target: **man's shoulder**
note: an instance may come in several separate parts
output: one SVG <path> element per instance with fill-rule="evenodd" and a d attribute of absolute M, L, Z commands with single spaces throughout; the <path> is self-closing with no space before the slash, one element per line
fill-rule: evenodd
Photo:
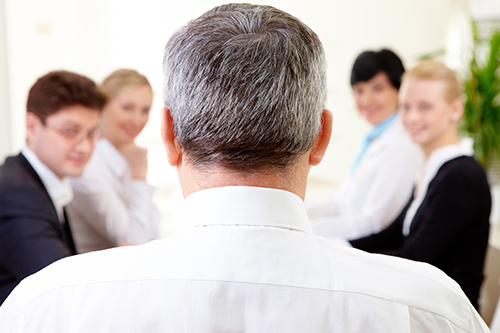
<path fill-rule="evenodd" d="M 432 307 L 441 296 L 450 302 L 459 302 L 466 299 L 458 284 L 440 270 L 428 264 L 386 255 L 372 254 L 356 249 L 337 245 L 317 236 L 304 235 L 305 238 L 314 237 L 313 241 L 306 239 L 304 247 L 299 243 L 303 233 L 285 231 L 296 235 L 287 245 L 297 243 L 297 251 L 286 255 L 277 254 L 272 260 L 281 259 L 288 267 L 276 268 L 276 273 L 283 271 L 293 274 L 297 273 L 296 269 L 309 267 L 317 272 L 314 280 L 318 283 L 309 285 L 323 289 L 358 292 L 412 305 Z M 53 274 L 60 270 L 76 269 L 74 273 L 61 276 L 62 281 L 78 284 L 107 280 L 128 279 L 127 274 L 138 267 L 142 269 L 147 268 L 150 262 L 161 260 L 169 262 L 172 268 L 185 268 L 190 263 L 174 266 L 180 257 L 191 261 L 204 260 L 205 256 L 213 254 L 221 249 L 216 250 L 206 245 L 192 250 L 199 253 L 195 256 L 182 254 L 192 245 L 189 237 L 211 243 L 211 235 L 207 235 L 203 230 L 195 230 L 184 235 L 175 235 L 143 245 L 110 249 L 67 258 L 54 265 L 44 274 Z M 249 254 L 245 264 L 255 268 L 262 259 L 263 252 L 256 251 L 255 256 Z M 228 253 L 224 258 L 225 266 L 231 266 L 233 257 L 237 257 L 241 250 L 234 247 L 234 253 Z M 78 268 L 84 270 L 91 267 L 93 271 L 81 277 Z M 422 292 L 435 295 L 432 301 L 422 297 Z M 155 275 L 152 271 L 143 270 L 142 278 Z M 235 245 L 230 242 L 224 244 L 224 235 L 217 239 L 226 246 Z M 298 258 L 299 252 L 305 252 L 303 258 Z M 173 276 L 168 272 L 161 272 L 162 275 Z M 443 303 L 438 302 L 436 309 L 441 308 Z M 308 258 L 307 251 L 311 254 L 315 258 Z M 293 267 L 294 260 L 299 267 Z M 235 264 L 241 259 L 235 258 Z M 218 234 L 215 230 L 211 234 Z"/>
<path fill-rule="evenodd" d="M 436 176 L 448 178 L 450 177 L 455 178 L 454 181 L 461 178 L 470 181 L 476 181 L 480 180 L 483 182 L 485 182 L 487 178 L 484 169 L 473 157 L 469 156 L 462 155 L 452 159 L 446 162 L 440 167 L 437 175 Z"/>
<path fill-rule="evenodd" d="M 197 248 L 192 244 L 202 242 L 214 244 L 210 234 L 221 234 L 214 228 L 196 228 L 185 234 L 151 242 L 144 245 L 118 248 L 84 254 L 62 259 L 23 281 L 13 295 L 16 308 L 27 306 L 36 300 L 51 299 L 62 295 L 66 298 L 84 289 L 94 295 L 98 289 L 106 307 L 106 290 L 125 285 L 149 289 L 147 285 L 162 283 L 168 285 L 169 281 L 205 281 L 209 283 L 233 283 L 235 290 L 249 286 L 269 286 L 314 293 L 321 292 L 334 302 L 344 299 L 355 299 L 387 310 L 394 306 L 384 308 L 385 304 L 397 304 L 414 312 L 424 313 L 424 317 L 436 317 L 445 318 L 456 327 L 467 328 L 474 310 L 458 285 L 443 273 L 430 265 L 393 257 L 366 253 L 355 249 L 338 247 L 321 238 L 294 231 L 250 228 L 252 234 L 274 233 L 277 238 L 290 238 L 298 250 L 287 256 L 285 251 L 278 255 L 272 254 L 276 248 L 270 243 L 267 252 L 258 251 L 251 240 L 242 246 L 244 253 L 237 248 L 227 251 L 225 246 L 239 244 L 238 240 L 226 242 L 226 237 L 219 237 L 216 245 Z M 255 253 L 248 253 L 249 248 L 256 249 Z M 261 257 L 266 252 L 270 258 Z M 187 288 L 193 284 L 186 283 Z"/>
<path fill-rule="evenodd" d="M 270 260 L 282 260 L 285 266 L 268 271 L 273 276 L 282 276 L 274 281 L 272 276 L 269 281 L 258 279 L 271 284 L 290 279 L 282 279 L 284 273 L 297 274 L 302 269 L 316 272 L 313 278 L 310 273 L 303 274 L 303 278 L 309 279 L 307 286 L 318 289 L 330 290 L 335 292 L 354 293 L 384 299 L 417 308 L 425 309 L 448 317 L 452 313 L 456 314 L 457 307 L 468 311 L 468 301 L 457 283 L 440 270 L 428 264 L 408 260 L 396 257 L 369 253 L 351 248 L 338 246 L 316 236 L 310 236 L 317 238 L 316 244 L 303 246 L 297 245 L 298 251 L 287 258 L 278 255 Z M 204 255 L 200 254 L 197 258 L 182 254 L 177 257 L 176 253 L 185 252 L 186 248 L 191 246 L 185 237 L 169 237 L 138 246 L 111 249 L 67 258 L 57 263 L 42 273 L 52 277 L 60 276 L 52 280 L 54 285 L 41 286 L 35 282 L 32 287 L 45 289 L 41 292 L 66 284 L 86 284 L 107 281 L 130 280 L 131 276 L 139 276 L 143 279 L 154 278 L 177 278 L 174 272 L 182 272 L 198 260 L 204 260 Z M 167 270 L 159 271 L 148 267 L 159 261 L 168 262 L 173 272 Z M 257 270 L 262 267 L 257 266 L 262 259 L 249 256 L 244 264 L 248 267 Z M 231 258 L 237 255 L 228 254 L 224 259 L 225 265 L 230 267 L 242 258 Z M 314 253 L 315 258 L 298 258 L 299 251 Z M 214 255 L 212 249 L 206 247 L 207 256 Z M 176 264 L 180 258 L 192 262 Z M 205 274 L 201 272 L 196 278 L 202 278 Z M 223 280 L 228 276 L 216 274 Z M 294 259 L 299 267 L 293 267 Z M 134 273 L 137 269 L 141 270 L 140 274 Z M 264 253 L 254 255 L 258 257 Z"/>
<path fill-rule="evenodd" d="M 430 184 L 429 188 L 449 191 L 453 190 L 458 191 L 463 195 L 468 195 L 472 197 L 481 198 L 482 201 L 487 202 L 486 198 L 490 197 L 490 190 L 485 171 L 483 167 L 471 156 L 459 156 L 444 163 L 439 169 L 436 175 Z"/>
<path fill-rule="evenodd" d="M 470 316 L 471 306 L 459 285 L 440 270 L 426 263 L 418 262 L 392 256 L 368 253 L 357 249 L 332 245 L 328 245 L 326 250 L 331 266 L 343 270 L 343 289 L 348 292 L 357 293 L 406 305 L 411 308 L 423 310 L 447 318 L 455 324 L 463 328 Z"/>
<path fill-rule="evenodd" d="M 15 211 L 22 213 L 39 210 L 44 211 L 46 207 L 51 207 L 52 203 L 48 194 L 43 184 L 22 154 L 8 157 L 5 162 L 0 168 L 0 205 L 2 208 L 0 212 L 10 214 Z"/>
<path fill-rule="evenodd" d="M 101 283 L 123 281 L 133 279 L 134 271 L 136 267 L 133 263 L 150 260 L 155 256 L 149 249 L 149 244 L 137 246 L 129 246 L 114 248 L 66 257 L 59 260 L 23 280 L 16 289 L 16 303 L 18 307 L 22 307 L 41 296 L 53 293 L 65 292 L 68 289 L 83 285 L 89 285 Z"/>
<path fill-rule="evenodd" d="M 29 163 L 21 153 L 15 156 L 11 156 L 6 159 L 4 164 L 0 168 L 0 180 L 1 188 L 13 187 L 19 185 L 30 185 L 28 184 L 36 185 L 36 173 Z"/>

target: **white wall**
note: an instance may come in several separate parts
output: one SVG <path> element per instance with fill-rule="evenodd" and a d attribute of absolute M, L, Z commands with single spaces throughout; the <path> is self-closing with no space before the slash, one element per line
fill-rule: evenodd
<path fill-rule="evenodd" d="M 11 148 L 11 130 L 9 106 L 8 79 L 7 47 L 6 38 L 6 24 L 5 17 L 6 19 L 5 11 L 4 0 L 0 0 L 0 164 L 3 163 L 4 156 L 8 154 Z"/>
<path fill-rule="evenodd" d="M 162 0 L 1 0 L 6 2 L 7 18 L 7 35 L 11 123 L 13 130 L 11 153 L 19 150 L 24 142 L 24 119 L 27 91 L 36 78 L 53 69 L 65 69 L 78 72 L 99 81 L 112 70 L 122 67 L 134 68 L 146 75 L 154 86 L 155 98 L 151 120 L 138 142 L 149 147 L 150 169 L 149 180 L 161 188 L 159 193 L 179 199 L 176 171 L 168 166 L 159 137 L 159 111 L 161 107 L 161 62 L 164 45 L 174 30 L 209 9 L 224 2 L 212 0 Z M 363 50 L 389 47 L 400 55 L 407 66 L 411 66 L 420 55 L 443 49 L 450 10 L 456 0 L 311 0 L 307 1 L 289 0 L 268 0 L 263 2 L 285 10 L 298 17 L 318 33 L 325 46 L 328 64 L 329 107 L 335 115 L 335 130 L 331 144 L 324 162 L 311 171 L 309 200 L 316 200 L 333 192 L 345 175 L 368 126 L 356 113 L 350 92 L 349 75 L 354 58 Z M 176 204 L 169 202 L 163 204 L 165 211 L 175 210 Z M 7 121 L 4 114 L 0 114 L 2 122 Z"/>

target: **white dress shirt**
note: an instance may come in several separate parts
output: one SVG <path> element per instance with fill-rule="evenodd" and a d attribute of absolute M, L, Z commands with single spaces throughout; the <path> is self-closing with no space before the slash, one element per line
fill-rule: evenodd
<path fill-rule="evenodd" d="M 53 171 L 46 166 L 36 155 L 30 148 L 26 146 L 22 150 L 21 152 L 33 168 L 40 178 L 46 189 L 53 203 L 61 223 L 65 223 L 64 212 L 64 207 L 72 201 L 73 197 L 73 192 L 71 186 L 66 178 L 60 179 L 55 175 Z"/>
<path fill-rule="evenodd" d="M 75 256 L 61 260 L 21 282 L 0 308 L 0 332 L 229 332 L 488 332 L 487 327 L 456 283 L 439 270 L 429 265 L 394 257 L 367 253 L 355 249 L 338 247 L 312 233 L 303 201 L 291 192 L 257 187 L 222 187 L 200 191 L 188 196 L 184 202 L 180 227 L 171 236 L 143 245 L 118 248 Z"/>
<path fill-rule="evenodd" d="M 391 223 L 400 213 L 410 198 L 417 174 L 422 166 L 424 158 L 423 153 L 420 148 L 411 142 L 399 118 L 390 124 L 381 136 L 371 142 L 367 149 L 354 174 L 349 176 L 343 183 L 335 197 L 327 201 L 308 207 L 308 213 L 314 233 L 322 237 L 333 238 L 355 239 L 379 232 Z"/>
<path fill-rule="evenodd" d="M 69 179 L 74 191 L 74 200 L 68 207 L 68 212 L 71 222 L 76 247 L 79 253 L 113 247 L 124 243 L 133 244 L 141 244 L 153 239 L 156 234 L 160 217 L 159 213 L 153 202 L 153 196 L 155 188 L 140 180 L 132 180 L 130 168 L 125 158 L 106 138 L 97 143 L 91 158 L 83 173 L 82 177 Z"/>

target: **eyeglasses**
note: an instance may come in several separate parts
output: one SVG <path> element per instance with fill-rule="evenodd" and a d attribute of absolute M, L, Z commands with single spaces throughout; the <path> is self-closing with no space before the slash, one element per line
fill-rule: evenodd
<path fill-rule="evenodd" d="M 88 140 L 95 141 L 102 137 L 102 132 L 98 129 L 94 129 L 87 132 L 82 131 L 78 129 L 71 128 L 61 129 L 54 126 L 48 124 L 44 124 L 45 127 L 51 130 L 60 135 L 68 140 L 75 142 L 73 143 L 78 143 L 84 140 Z"/>

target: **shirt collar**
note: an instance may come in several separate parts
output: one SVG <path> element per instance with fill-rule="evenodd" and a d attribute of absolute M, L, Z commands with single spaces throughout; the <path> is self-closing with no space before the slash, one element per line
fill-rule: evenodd
<path fill-rule="evenodd" d="M 473 156 L 473 140 L 469 138 L 465 138 L 460 140 L 458 144 L 447 145 L 434 150 L 430 155 L 426 164 L 425 169 L 425 173 L 427 174 L 433 171 L 437 171 L 444 163 L 450 160 L 460 156 Z"/>
<path fill-rule="evenodd" d="M 176 230 L 196 227 L 230 225 L 260 226 L 284 228 L 313 234 L 307 215 L 304 202 L 293 193 L 281 190 L 257 187 L 237 186 L 227 186 L 202 190 L 189 195 L 183 203 L 181 214 L 181 222 Z"/>
<path fill-rule="evenodd" d="M 56 176 L 54 172 L 45 165 L 30 148 L 26 146 L 22 149 L 22 153 L 39 176 L 47 191 L 56 209 L 60 221 L 64 221 L 63 207 L 70 203 L 73 198 L 73 191 L 67 179 L 66 178 L 60 179 Z"/>
<path fill-rule="evenodd" d="M 129 166 L 127 161 L 120 151 L 108 140 L 108 139 L 104 138 L 96 144 L 95 149 L 102 157 L 111 170 L 118 178 L 122 178 L 125 174 Z"/>

